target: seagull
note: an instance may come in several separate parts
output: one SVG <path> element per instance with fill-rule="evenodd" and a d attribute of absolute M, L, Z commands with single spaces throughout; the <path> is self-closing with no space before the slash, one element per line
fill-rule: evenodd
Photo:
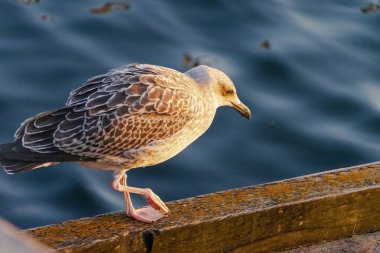
<path fill-rule="evenodd" d="M 0 145 L 0 165 L 9 174 L 24 172 L 65 162 L 79 162 L 82 167 L 114 171 L 113 189 L 124 194 L 127 215 L 139 221 L 151 223 L 167 215 L 169 210 L 163 201 L 149 188 L 138 188 L 127 185 L 127 172 L 131 169 L 159 164 L 171 158 L 183 150 L 200 136 L 210 127 L 218 107 L 225 106 L 232 107 L 247 119 L 251 119 L 251 112 L 238 98 L 234 84 L 226 74 L 219 70 L 203 65 L 197 66 L 183 73 L 169 68 L 146 64 L 129 64 L 109 71 L 105 74 L 88 79 L 84 84 L 71 92 L 65 106 L 59 109 L 41 113 L 24 121 L 14 135 L 14 142 Z M 141 195 L 149 205 L 142 208 L 134 208 L 129 193 Z"/>

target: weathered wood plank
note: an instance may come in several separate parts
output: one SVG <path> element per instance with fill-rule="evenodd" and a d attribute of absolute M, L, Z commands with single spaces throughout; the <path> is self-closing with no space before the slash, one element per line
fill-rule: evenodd
<path fill-rule="evenodd" d="M 294 249 L 283 251 L 280 253 L 311 253 L 332 252 L 356 253 L 360 252 L 365 253 L 376 253 L 380 252 L 380 232 L 371 233 L 358 235 L 338 240 L 319 243 L 314 245 L 306 246 Z"/>
<path fill-rule="evenodd" d="M 168 203 L 171 212 L 169 216 L 151 225 L 131 220 L 122 213 L 113 213 L 27 230 L 27 232 L 44 243 L 63 252 L 263 252 L 281 250 L 325 240 L 332 240 L 357 234 L 380 230 L 380 164 L 376 163 L 344 169 L 261 185 L 200 196 Z"/>

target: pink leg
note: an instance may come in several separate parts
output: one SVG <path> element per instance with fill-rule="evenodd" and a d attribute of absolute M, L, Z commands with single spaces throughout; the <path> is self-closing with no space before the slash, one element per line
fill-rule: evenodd
<path fill-rule="evenodd" d="M 114 181 L 112 185 L 115 190 L 123 192 L 125 200 L 126 206 L 126 211 L 127 215 L 136 219 L 140 221 L 150 223 L 155 221 L 165 216 L 165 215 L 169 210 L 161 199 L 149 189 L 144 189 L 133 187 L 128 187 L 126 181 L 127 177 L 124 172 L 116 176 Z M 134 193 L 142 195 L 146 199 L 150 206 L 138 209 L 135 209 L 132 203 L 129 193 Z"/>

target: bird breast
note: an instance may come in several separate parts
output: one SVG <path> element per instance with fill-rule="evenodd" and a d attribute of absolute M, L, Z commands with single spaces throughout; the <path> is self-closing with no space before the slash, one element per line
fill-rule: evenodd
<path fill-rule="evenodd" d="M 164 139 L 154 141 L 143 147 L 136 149 L 128 150 L 124 152 L 125 162 L 125 166 L 129 168 L 133 168 L 149 166 L 161 163 L 175 156 L 183 150 L 203 134 L 210 127 L 216 112 L 216 108 L 212 107 L 213 103 L 203 101 L 197 112 L 195 117 L 188 122 L 183 128 L 174 135 Z"/>

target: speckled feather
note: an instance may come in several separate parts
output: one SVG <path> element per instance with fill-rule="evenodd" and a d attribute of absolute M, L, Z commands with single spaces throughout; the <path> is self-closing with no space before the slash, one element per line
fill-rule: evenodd
<path fill-rule="evenodd" d="M 211 123 L 215 109 L 211 110 L 212 118 L 205 122 L 202 118 L 208 109 L 203 101 L 197 94 L 195 82 L 192 78 L 174 70 L 158 66 L 141 64 L 132 64 L 115 69 L 105 74 L 91 78 L 84 84 L 71 92 L 65 107 L 55 111 L 42 113 L 25 121 L 20 127 L 15 134 L 16 141 L 21 140 L 24 147 L 38 153 L 49 154 L 62 151 L 68 154 L 77 156 L 84 160 L 91 158 L 108 163 L 122 164 L 127 167 L 147 166 L 161 162 L 173 156 L 193 141 L 186 140 L 185 136 L 195 139 L 208 128 Z M 200 128 L 192 133 L 182 134 L 178 136 L 181 131 L 189 131 L 190 128 Z M 178 145 L 177 149 L 170 148 L 169 145 Z M 158 155 L 159 151 L 165 153 L 166 149 L 168 154 Z M 148 154 L 147 159 L 142 157 Z"/>

